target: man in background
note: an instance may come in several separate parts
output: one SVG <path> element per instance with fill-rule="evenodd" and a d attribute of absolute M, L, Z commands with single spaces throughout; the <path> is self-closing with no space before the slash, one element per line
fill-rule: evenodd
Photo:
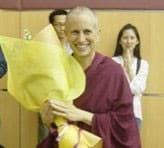
<path fill-rule="evenodd" d="M 66 37 L 65 30 L 66 17 L 68 13 L 63 9 L 59 9 L 52 11 L 49 15 L 49 22 L 54 28 L 57 34 L 58 38 L 60 41 L 63 47 L 66 51 L 67 53 L 71 55 L 72 53 L 72 49 L 70 47 Z M 48 133 L 48 131 L 47 127 L 44 126 L 41 120 L 40 115 L 39 117 L 39 138 L 38 136 L 39 141 L 40 141 L 46 137 Z"/>
<path fill-rule="evenodd" d="M 67 11 L 66 11 L 62 9 L 59 9 L 52 11 L 49 16 L 49 23 L 52 24 L 52 25 L 54 28 L 61 43 L 64 48 L 68 53 L 68 54 L 72 54 L 72 49 L 70 47 L 65 34 L 65 25 L 66 21 Z"/>

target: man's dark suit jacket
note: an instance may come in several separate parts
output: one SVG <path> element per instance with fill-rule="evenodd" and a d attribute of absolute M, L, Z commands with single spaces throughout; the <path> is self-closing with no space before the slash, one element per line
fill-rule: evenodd
<path fill-rule="evenodd" d="M 1 46 L 0 48 L 0 78 L 4 76 L 6 74 L 7 70 L 7 64 L 2 51 Z"/>

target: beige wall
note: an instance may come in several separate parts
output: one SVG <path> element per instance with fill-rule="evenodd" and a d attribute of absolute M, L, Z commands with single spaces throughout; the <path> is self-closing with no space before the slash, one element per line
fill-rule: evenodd
<path fill-rule="evenodd" d="M 1 118 L 0 141 L 0 143 L 7 145 L 5 146 L 10 148 L 15 147 L 19 147 L 19 143 L 20 123 L 20 113 L 19 111 L 20 107 L 18 103 L 14 100 L 13 100 L 9 94 L 4 92 L 0 92 L 0 114 Z M 18 37 L 19 35 L 19 26 L 20 28 L 19 19 L 19 13 L 17 12 L 8 12 L 0 11 L 0 34 L 5 35 L 13 36 L 14 37 Z M 6 77 L 5 77 L 1 80 L 0 81 L 0 88 L 6 88 Z M 13 139 L 11 140 L 9 142 L 9 139 Z M 13 28 L 11 27 L 12 25 L 13 27 Z"/>
<path fill-rule="evenodd" d="M 114 48 L 116 41 L 116 37 L 119 30 L 122 26 L 127 23 L 131 23 L 137 26 L 141 36 L 142 46 L 142 57 L 149 61 L 150 67 L 150 72 L 148 82 L 147 92 L 162 93 L 164 92 L 164 78 L 162 77 L 164 74 L 164 63 L 162 62 L 164 53 L 164 43 L 163 39 L 164 29 L 163 30 L 164 22 L 164 11 L 120 11 L 98 10 L 97 13 L 99 19 L 100 25 L 100 40 L 97 46 L 97 50 L 106 55 L 112 56 Z M 20 106 L 9 94 L 0 92 L 0 111 L 2 123 L 2 126 L 0 130 L 0 143 L 4 144 L 8 148 L 34 148 L 36 143 L 37 135 L 37 121 L 36 114 L 25 110 L 20 107 Z M 47 18 L 50 10 L 42 11 L 25 11 L 21 12 L 11 11 L 4 11 L 0 10 L 0 35 L 7 35 L 15 37 L 22 37 L 23 29 L 27 29 L 31 30 L 32 34 L 35 34 L 41 29 L 49 23 Z M 144 119 L 142 131 L 142 138 L 143 148 L 161 148 L 160 146 L 164 145 L 164 140 L 163 142 L 162 136 L 164 132 L 164 119 L 162 115 L 164 102 L 164 98 L 144 97 L 143 99 L 143 103 Z M 0 80 L 0 88 L 6 87 L 6 77 Z"/>
<path fill-rule="evenodd" d="M 24 109 L 14 100 L 12 96 L 5 92 L 0 92 L 0 116 L 1 120 L 0 137 L 0 144 L 2 144 L 6 146 L 6 148 L 34 148 L 36 144 L 37 134 L 37 119 L 35 113 L 30 112 Z M 0 10 L 0 34 L 15 37 L 20 37 L 21 27 L 21 14 L 20 12 L 10 11 L 4 11 Z M 4 78 L 0 80 L 0 88 L 6 88 L 6 80 L 7 76 L 4 77 Z"/>
<path fill-rule="evenodd" d="M 163 117 L 164 110 L 163 105 L 164 107 L 164 97 L 158 98 L 160 97 L 143 97 L 142 103 L 143 107 L 143 123 L 141 132 L 141 136 L 142 144 L 143 148 L 162 148 L 164 145 L 163 135 L 164 131 L 164 115 Z"/>

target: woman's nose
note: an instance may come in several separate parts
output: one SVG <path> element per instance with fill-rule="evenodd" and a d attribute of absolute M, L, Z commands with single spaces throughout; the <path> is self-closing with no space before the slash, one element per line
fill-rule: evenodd
<path fill-rule="evenodd" d="M 129 38 L 127 40 L 128 43 L 131 43 L 132 40 Z"/>
<path fill-rule="evenodd" d="M 78 41 L 81 42 L 85 41 L 85 37 L 84 33 L 80 33 L 78 37 Z"/>
<path fill-rule="evenodd" d="M 65 25 L 61 25 L 60 28 L 61 30 L 65 30 Z"/>

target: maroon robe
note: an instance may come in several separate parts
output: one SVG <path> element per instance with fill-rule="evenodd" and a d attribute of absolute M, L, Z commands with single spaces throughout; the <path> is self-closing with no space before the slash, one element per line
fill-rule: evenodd
<path fill-rule="evenodd" d="M 140 142 L 139 133 L 133 111 L 133 98 L 126 78 L 120 65 L 114 62 L 113 60 L 98 53 L 96 53 L 95 57 L 92 63 L 85 72 L 86 74 L 86 88 L 84 93 L 78 98 L 73 102 L 77 107 L 90 112 L 94 113 L 92 123 L 92 127 L 82 122 L 78 122 L 77 125 L 81 128 L 89 131 L 103 138 L 104 144 L 103 148 L 141 148 Z M 39 148 L 52 148 L 50 146 L 46 147 L 46 142 L 50 144 L 51 143 L 47 141 L 51 139 L 49 135 L 49 138 L 44 141 Z M 53 136 L 54 141 L 56 140 Z"/>

